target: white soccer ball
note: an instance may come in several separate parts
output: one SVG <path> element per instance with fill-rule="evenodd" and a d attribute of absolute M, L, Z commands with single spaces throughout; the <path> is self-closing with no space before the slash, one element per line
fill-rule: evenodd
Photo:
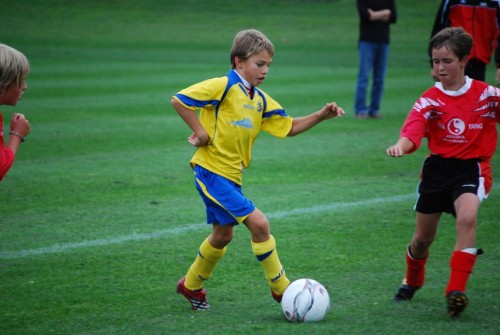
<path fill-rule="evenodd" d="M 330 304 L 330 297 L 325 287 L 320 283 L 312 279 L 303 278 L 294 281 L 288 286 L 283 295 L 281 303 L 283 313 L 288 320 L 294 322 L 315 322 L 323 320 L 329 310 Z"/>

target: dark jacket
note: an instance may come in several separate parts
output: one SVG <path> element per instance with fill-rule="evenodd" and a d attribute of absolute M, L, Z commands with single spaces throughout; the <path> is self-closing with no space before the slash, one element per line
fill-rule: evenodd
<path fill-rule="evenodd" d="M 432 37 L 444 28 L 461 26 L 467 32 L 472 35 L 474 42 L 471 52 L 470 58 L 480 61 L 486 65 L 490 62 L 493 51 L 495 50 L 495 59 L 496 67 L 500 68 L 500 2 L 491 0 L 443 0 L 437 13 L 431 36 Z"/>
<path fill-rule="evenodd" d="M 390 44 L 390 24 L 395 23 L 397 19 L 397 14 L 395 0 L 357 0 L 357 7 L 360 19 L 360 32 L 359 41 L 387 44 Z M 388 22 L 376 21 L 370 21 L 369 18 L 368 8 L 375 11 L 386 9 L 390 9 L 391 15 Z"/>

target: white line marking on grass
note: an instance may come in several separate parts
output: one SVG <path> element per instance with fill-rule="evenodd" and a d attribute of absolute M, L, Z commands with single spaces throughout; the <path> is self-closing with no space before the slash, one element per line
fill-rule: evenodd
<path fill-rule="evenodd" d="M 10 251 L 4 251 L 0 252 L 0 259 L 11 259 L 39 255 L 59 253 L 75 249 L 83 249 L 83 248 L 104 246 L 123 243 L 133 241 L 146 240 L 164 237 L 170 235 L 176 235 L 203 227 L 204 222 L 196 224 L 191 224 L 157 231 L 150 233 L 131 234 L 109 238 L 71 243 L 57 244 L 47 247 L 8 252 Z M 325 205 L 319 205 L 307 208 L 298 208 L 293 210 L 273 212 L 266 215 L 270 219 L 276 219 L 283 218 L 295 215 L 312 214 L 340 210 L 348 208 L 367 206 L 381 203 L 398 202 L 415 198 L 415 194 L 408 194 L 382 198 L 376 198 L 354 202 L 336 203 Z"/>
<path fill-rule="evenodd" d="M 131 241 L 145 240 L 159 238 L 168 235 L 176 235 L 184 232 L 193 230 L 200 227 L 200 224 L 188 224 L 188 225 L 161 230 L 150 233 L 136 233 L 128 235 L 119 236 L 111 238 L 86 241 L 72 243 L 56 244 L 51 246 L 34 249 L 30 249 L 12 252 L 0 252 L 0 259 L 5 259 L 18 258 L 27 256 L 56 253 L 62 252 L 73 249 L 79 249 L 96 246 L 104 246 L 114 244 L 118 244 Z"/>
<path fill-rule="evenodd" d="M 383 198 L 376 198 L 354 202 L 340 203 L 335 203 L 327 205 L 319 205 L 308 208 L 301 208 L 285 211 L 276 212 L 265 215 L 270 219 L 282 218 L 294 215 L 309 214 L 332 211 L 339 210 L 347 208 L 358 207 L 375 204 L 382 203 L 397 202 L 405 200 L 412 198 L 416 199 L 416 195 L 414 192 L 413 194 L 401 195 L 391 197 Z"/>

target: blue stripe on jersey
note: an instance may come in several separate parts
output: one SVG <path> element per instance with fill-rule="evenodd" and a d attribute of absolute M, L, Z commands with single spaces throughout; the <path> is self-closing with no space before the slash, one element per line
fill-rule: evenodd
<path fill-rule="evenodd" d="M 269 118 L 273 116 L 274 115 L 287 116 L 286 112 L 282 109 L 277 110 L 271 111 L 270 111 L 263 114 L 263 118 Z"/>
<path fill-rule="evenodd" d="M 219 100 L 202 101 L 193 99 L 185 95 L 181 94 L 176 94 L 175 96 L 186 105 L 189 106 L 193 106 L 199 108 L 209 105 L 215 106 L 219 104 Z"/>
<path fill-rule="evenodd" d="M 262 110 L 259 111 L 262 111 L 267 109 L 267 101 L 265 95 L 257 88 L 255 88 L 256 91 L 263 100 L 264 105 Z"/>

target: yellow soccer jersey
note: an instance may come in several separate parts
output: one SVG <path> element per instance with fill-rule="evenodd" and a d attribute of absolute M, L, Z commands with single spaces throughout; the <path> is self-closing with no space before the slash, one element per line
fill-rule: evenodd
<path fill-rule="evenodd" d="M 200 109 L 200 120 L 210 138 L 209 145 L 197 148 L 190 162 L 192 166 L 197 164 L 211 171 L 242 185 L 242 170 L 250 166 L 251 160 L 252 147 L 260 131 L 264 130 L 274 136 L 281 138 L 286 137 L 292 126 L 292 119 L 275 100 L 258 88 L 255 88 L 252 100 L 235 70 L 230 70 L 227 76 L 209 79 L 193 85 L 181 91 L 174 96 L 182 105 L 192 110 Z"/>

